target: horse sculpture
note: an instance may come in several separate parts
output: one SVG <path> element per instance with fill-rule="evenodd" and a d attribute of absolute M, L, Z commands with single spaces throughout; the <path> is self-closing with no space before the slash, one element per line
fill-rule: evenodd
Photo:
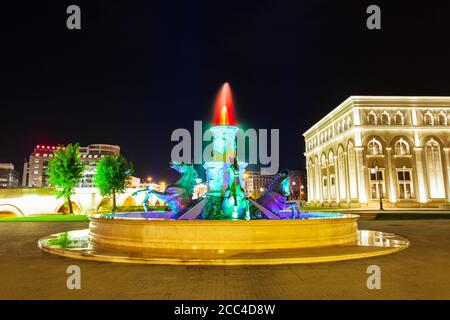
<path fill-rule="evenodd" d="M 181 177 L 177 181 L 166 188 L 164 192 L 159 192 L 152 189 L 147 189 L 139 190 L 133 193 L 134 197 L 140 192 L 147 192 L 146 196 L 143 201 L 144 211 L 150 211 L 147 202 L 152 194 L 160 199 L 169 206 L 169 207 L 175 214 L 179 214 L 188 208 L 192 202 L 193 191 L 196 184 L 196 179 L 198 178 L 198 174 L 192 165 L 188 165 L 181 162 L 171 161 L 170 167 L 181 173 Z"/>
<path fill-rule="evenodd" d="M 269 210 L 275 214 L 280 215 L 280 211 L 291 209 L 292 214 L 292 218 L 296 218 L 297 215 L 300 215 L 300 211 L 296 202 L 286 202 L 287 198 L 290 195 L 289 180 L 288 174 L 282 172 L 278 173 L 266 187 L 266 191 L 260 198 L 256 199 L 257 203 Z"/>
<path fill-rule="evenodd" d="M 234 162 L 228 169 L 229 173 L 229 180 L 227 189 L 226 189 L 222 203 L 222 209 L 224 216 L 228 219 L 249 219 L 249 209 L 248 202 L 245 198 L 245 192 L 242 188 L 239 179 L 239 169 L 238 164 L 236 158 Z"/>

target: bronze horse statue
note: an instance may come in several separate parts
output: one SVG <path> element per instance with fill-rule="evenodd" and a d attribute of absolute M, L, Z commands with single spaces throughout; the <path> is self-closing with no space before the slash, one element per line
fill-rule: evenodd
<path fill-rule="evenodd" d="M 167 187 L 163 193 L 152 189 L 145 189 L 137 191 L 132 195 L 134 196 L 141 192 L 148 192 L 144 200 L 143 199 L 143 204 L 145 211 L 150 211 L 147 202 L 151 195 L 153 194 L 167 204 L 173 213 L 177 214 L 181 213 L 191 205 L 194 188 L 197 182 L 198 174 L 193 165 L 185 164 L 181 162 L 171 161 L 170 167 L 181 173 L 181 177 L 175 182 Z"/>
<path fill-rule="evenodd" d="M 280 211 L 287 210 L 291 209 L 292 213 L 292 218 L 296 218 L 300 213 L 297 203 L 293 202 L 286 202 L 287 198 L 290 194 L 289 180 L 288 173 L 281 172 L 274 176 L 271 182 L 268 183 L 265 189 L 266 190 L 262 196 L 256 200 L 257 203 L 269 210 L 275 214 L 280 215 Z"/>

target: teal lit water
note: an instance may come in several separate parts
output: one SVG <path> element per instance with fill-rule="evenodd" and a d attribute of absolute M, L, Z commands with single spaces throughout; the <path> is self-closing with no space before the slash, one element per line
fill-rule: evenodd
<path fill-rule="evenodd" d="M 167 212 L 155 211 L 153 212 L 133 212 L 127 213 L 107 214 L 103 214 L 99 215 L 103 218 L 112 219 L 127 219 L 136 220 L 159 219 L 176 219 L 172 212 Z M 342 218 L 346 216 L 344 214 L 323 212 L 301 212 L 299 216 L 298 213 L 295 219 L 315 219 L 338 218 Z M 279 215 L 282 219 L 292 219 L 292 213 L 288 212 L 280 212 Z"/>

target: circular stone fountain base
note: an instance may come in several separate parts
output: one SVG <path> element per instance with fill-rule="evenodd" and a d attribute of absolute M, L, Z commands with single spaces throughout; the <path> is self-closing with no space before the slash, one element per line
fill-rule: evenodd
<path fill-rule="evenodd" d="M 134 219 L 107 219 L 97 216 L 91 217 L 90 229 L 68 232 L 70 241 L 65 247 L 55 244 L 51 244 L 53 239 L 57 239 L 62 234 L 57 234 L 38 240 L 39 247 L 44 251 L 57 255 L 73 258 L 91 260 L 129 263 L 158 264 L 219 265 L 255 265 L 313 263 L 365 258 L 393 253 L 408 247 L 410 241 L 399 236 L 375 231 L 357 230 L 357 215 L 340 215 L 339 219 L 334 217 L 317 219 L 229 221 Z"/>

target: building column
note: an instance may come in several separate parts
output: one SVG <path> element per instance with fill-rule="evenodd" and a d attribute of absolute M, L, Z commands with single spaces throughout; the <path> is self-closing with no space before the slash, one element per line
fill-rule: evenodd
<path fill-rule="evenodd" d="M 338 160 L 336 154 L 334 157 L 335 176 L 335 193 L 336 201 L 339 205 L 340 201 L 340 184 L 339 169 L 339 165 Z"/>
<path fill-rule="evenodd" d="M 444 148 L 445 159 L 447 175 L 447 180 L 446 184 L 447 188 L 447 201 L 450 202 L 450 161 L 449 154 L 450 148 Z"/>
<path fill-rule="evenodd" d="M 422 203 L 426 203 L 428 200 L 428 195 L 426 182 L 425 182 L 423 169 L 422 152 L 423 148 L 421 147 L 414 147 L 415 156 L 416 164 L 416 176 L 418 189 L 417 192 L 417 197 L 418 201 Z"/>
<path fill-rule="evenodd" d="M 346 180 L 346 188 L 347 202 L 350 203 L 350 187 L 349 170 L 348 157 L 348 153 L 346 152 L 344 152 L 344 162 L 346 170 L 345 171 L 345 175 L 344 179 Z"/>
<path fill-rule="evenodd" d="M 327 182 L 327 187 L 328 199 L 327 199 L 330 206 L 331 206 L 331 189 L 330 172 L 329 162 L 330 161 L 326 160 L 326 164 Z"/>
<path fill-rule="evenodd" d="M 363 156 L 363 147 L 355 147 L 356 157 L 356 163 L 358 175 L 358 190 L 359 202 L 362 203 L 367 203 L 367 197 L 365 185 L 364 163 Z"/>
<path fill-rule="evenodd" d="M 388 177 L 385 178 L 389 179 L 389 200 L 392 204 L 393 203 L 397 202 L 397 196 L 394 177 L 395 176 L 393 173 L 392 159 L 391 155 L 392 149 L 391 147 L 386 147 L 387 155 L 387 171 Z"/>
<path fill-rule="evenodd" d="M 317 190 L 316 188 L 317 194 L 317 200 L 321 202 L 321 203 L 323 202 L 322 193 L 322 179 L 321 175 L 322 167 L 320 161 L 320 159 L 317 164 L 316 170 L 316 174 Z"/>
<path fill-rule="evenodd" d="M 307 168 L 307 181 L 308 201 L 309 203 L 313 201 L 314 199 L 314 184 L 312 170 L 314 173 L 314 165 L 311 165 L 311 168 L 309 165 L 305 168 Z"/>
<path fill-rule="evenodd" d="M 307 180 L 307 187 L 309 191 L 310 189 L 309 190 L 310 185 L 310 169 L 308 165 L 306 166 Z M 310 194 L 308 191 L 308 195 L 307 202 L 310 202 L 311 201 Z"/>

